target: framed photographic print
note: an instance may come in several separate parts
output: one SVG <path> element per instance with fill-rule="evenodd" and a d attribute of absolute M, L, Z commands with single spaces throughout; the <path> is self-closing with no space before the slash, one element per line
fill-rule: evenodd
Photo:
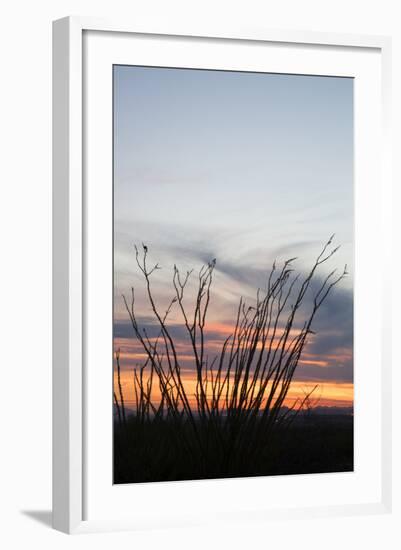
<path fill-rule="evenodd" d="M 82 18 L 69 18 L 54 22 L 54 501 L 54 526 L 66 532 L 198 523 L 205 508 L 217 520 L 328 514 L 383 512 L 390 508 L 390 367 L 387 318 L 382 290 L 389 264 L 387 216 L 390 188 L 388 149 L 389 40 L 385 38 L 282 32 L 219 32 L 182 29 L 152 30 Z"/>

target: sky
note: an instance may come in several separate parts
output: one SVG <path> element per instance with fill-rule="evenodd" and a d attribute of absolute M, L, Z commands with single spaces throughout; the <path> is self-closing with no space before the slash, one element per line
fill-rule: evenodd
<path fill-rule="evenodd" d="M 308 344 L 297 371 L 294 394 L 319 383 L 320 405 L 348 405 L 352 403 L 353 377 L 353 80 L 348 78 L 124 66 L 114 66 L 114 346 L 121 349 L 121 361 L 127 389 L 133 367 L 141 360 L 140 349 L 133 338 L 122 296 L 129 295 L 132 285 L 136 289 L 138 317 L 149 332 L 154 329 L 154 321 L 145 299 L 143 282 L 135 263 L 134 244 L 149 247 L 149 262 L 159 263 L 161 267 L 152 277 L 154 293 L 162 310 L 172 295 L 172 276 L 174 263 L 183 270 L 199 268 L 216 257 L 216 266 L 209 317 L 210 354 L 230 331 L 240 296 L 251 304 L 257 289 L 264 286 L 273 261 L 281 262 L 295 256 L 294 268 L 305 274 L 329 237 L 335 232 L 335 243 L 342 247 L 321 271 L 321 278 L 332 269 L 347 266 L 349 274 L 334 290 L 317 315 L 314 329 L 316 333 Z M 172 311 L 171 326 L 180 339 L 181 322 L 178 312 Z M 183 342 L 182 354 L 189 380 L 193 364 Z"/>

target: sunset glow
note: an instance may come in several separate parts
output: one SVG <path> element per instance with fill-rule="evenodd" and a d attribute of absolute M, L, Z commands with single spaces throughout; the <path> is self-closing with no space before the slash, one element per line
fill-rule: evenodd
<path fill-rule="evenodd" d="M 284 404 L 290 407 L 297 400 L 302 401 L 311 390 L 316 387 L 310 399 L 310 407 L 353 407 L 354 391 L 352 383 L 317 378 L 313 379 L 306 378 L 301 380 L 295 379 L 291 386 Z M 139 367 L 146 359 L 146 354 L 140 350 L 140 346 L 127 339 L 115 339 L 115 349 L 120 351 L 120 362 L 122 367 L 121 380 L 125 403 L 130 408 L 135 408 L 134 375 L 134 369 Z M 189 349 L 185 347 L 185 352 L 181 347 L 180 360 L 182 364 L 182 376 L 185 386 L 192 398 L 191 404 L 194 404 L 193 398 L 196 386 L 196 378 L 193 365 L 193 355 Z M 300 360 L 300 365 L 298 375 L 302 373 L 302 365 L 313 365 L 322 368 L 329 368 L 331 362 L 337 360 L 335 356 L 329 357 L 327 361 L 312 360 L 309 355 L 308 358 Z M 157 387 L 152 391 L 155 401 L 159 401 L 160 393 Z M 114 375 L 116 379 L 117 374 L 115 369 Z"/>

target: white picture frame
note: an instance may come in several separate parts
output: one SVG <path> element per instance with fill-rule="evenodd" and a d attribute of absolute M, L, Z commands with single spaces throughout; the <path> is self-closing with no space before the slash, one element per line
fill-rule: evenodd
<path fill-rule="evenodd" d="M 376 99 L 378 133 L 367 147 L 380 146 L 375 155 L 374 176 L 360 164 L 368 182 L 365 202 L 362 193 L 356 196 L 356 212 L 372 209 L 378 196 L 382 205 L 377 214 L 376 236 L 371 237 L 382 243 L 382 267 L 372 282 L 376 285 L 376 306 L 381 320 L 377 356 L 373 353 L 370 361 L 373 369 L 378 369 L 377 382 L 381 385 L 377 419 L 377 460 L 372 462 L 377 471 L 377 486 L 359 500 L 339 495 L 318 505 L 313 501 L 288 507 L 284 503 L 266 508 L 256 505 L 254 511 L 238 509 L 238 518 L 256 517 L 259 521 L 279 517 L 312 517 L 316 515 L 345 515 L 389 512 L 391 507 L 391 370 L 389 316 L 389 296 L 380 294 L 380 289 L 389 284 L 391 185 L 389 135 L 390 113 L 390 39 L 386 37 L 341 35 L 307 32 L 184 28 L 148 29 L 126 23 L 76 17 L 69 17 L 54 22 L 53 43 L 53 357 L 53 526 L 66 533 L 150 527 L 154 521 L 154 515 L 134 509 L 123 517 L 106 511 L 112 495 L 95 491 L 109 464 L 105 460 L 98 471 L 87 458 L 90 446 L 100 449 L 101 439 L 95 433 L 87 400 L 96 408 L 96 397 L 90 394 L 88 375 L 88 349 L 91 336 L 87 320 L 92 318 L 86 271 L 90 261 L 110 261 L 91 257 L 92 242 L 86 216 L 94 220 L 97 208 L 107 208 L 107 190 L 97 202 L 84 186 L 92 167 L 85 157 L 93 156 L 88 139 L 92 131 L 88 126 L 88 103 L 85 88 L 88 78 L 102 78 L 102 56 L 119 55 L 110 45 L 133 36 L 155 45 L 148 53 L 154 64 L 161 55 L 157 40 L 196 41 L 200 48 L 207 44 L 209 50 L 218 52 L 216 44 L 237 44 L 239 48 L 251 44 L 281 46 L 311 51 L 322 48 L 315 63 L 323 63 L 326 52 L 333 51 L 333 63 L 341 50 L 343 56 L 364 51 L 375 53 L 375 85 L 380 92 Z M 145 503 L 168 493 L 179 502 L 184 495 L 189 499 L 194 491 L 199 502 L 206 498 L 206 493 L 224 488 L 228 496 L 234 490 L 253 491 L 261 479 L 166 484 L 152 484 L 124 487 L 125 499 L 136 492 Z M 158 525 L 188 525 L 199 522 L 195 510 L 174 521 L 167 513 Z M 88 518 L 88 503 L 90 499 L 99 504 L 97 513 Z M 103 38 L 89 47 L 84 37 L 89 34 Z M 106 376 L 95 390 L 100 396 L 108 382 Z M 296 72 L 308 72 L 306 55 Z M 100 70 L 93 73 L 85 71 L 84 60 Z M 108 120 L 99 126 L 100 135 L 107 135 Z M 107 105 L 108 95 L 100 94 L 99 107 Z M 234 504 L 225 515 L 235 519 L 236 509 Z M 371 242 L 368 235 L 360 247 L 368 249 Z M 104 165 L 101 170 L 106 181 L 111 175 Z M 352 77 L 354 64 L 343 73 Z M 102 145 L 108 151 L 110 134 Z M 319 492 L 320 478 L 311 492 Z M 159 64 L 168 66 L 168 58 L 164 57 Z M 293 476 L 286 484 L 298 483 Z M 285 482 L 276 477 L 275 485 Z M 362 58 L 355 61 L 356 65 L 364 63 Z M 380 356 L 380 365 L 372 362 Z M 106 48 L 101 41 L 107 36 Z M 360 223 L 366 223 L 361 212 Z M 125 42 L 122 51 L 128 52 Z M 103 289 L 109 281 L 106 276 Z M 356 139 L 363 139 L 361 132 Z"/>

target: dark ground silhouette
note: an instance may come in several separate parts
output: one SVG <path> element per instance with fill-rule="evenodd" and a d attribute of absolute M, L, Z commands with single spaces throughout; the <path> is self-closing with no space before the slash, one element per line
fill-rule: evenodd
<path fill-rule="evenodd" d="M 174 425 L 167 420 L 158 423 L 140 424 L 134 416 L 128 418 L 126 429 L 116 425 L 115 433 L 114 476 L 114 483 L 126 483 L 257 476 L 339 472 L 353 471 L 353 415 L 329 414 L 312 414 L 298 417 L 284 432 L 278 432 L 256 448 L 244 438 L 240 449 L 232 453 L 230 459 L 226 460 L 220 448 L 209 444 L 207 456 L 202 457 L 197 450 L 196 442 L 190 443 L 191 428 L 183 424 L 181 434 L 176 432 Z"/>

